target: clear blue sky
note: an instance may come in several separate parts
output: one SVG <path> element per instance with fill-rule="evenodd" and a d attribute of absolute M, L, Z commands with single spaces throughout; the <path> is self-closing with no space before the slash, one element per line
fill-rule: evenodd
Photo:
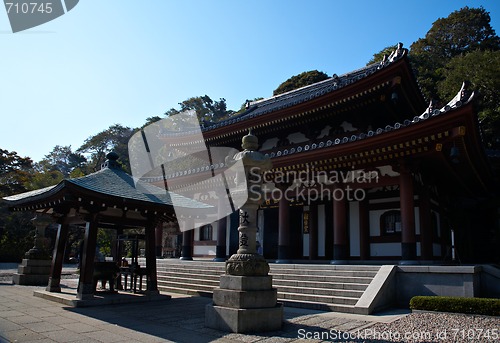
<path fill-rule="evenodd" d="M 57 145 L 71 145 L 75 150 L 89 137 L 116 123 L 132 127 L 142 126 L 148 116 L 158 116 L 187 98 L 206 94 L 215 100 L 225 97 L 229 109 L 237 110 L 246 99 L 271 96 L 273 91 L 281 82 L 301 72 L 316 69 L 331 74 L 341 74 L 364 66 L 373 54 L 392 44 L 403 42 L 406 47 L 426 34 L 435 20 L 465 6 L 476 7 L 483 6 L 491 15 L 493 29 L 500 32 L 500 0 L 469 1 L 360 1 L 320 0 L 188 1 L 151 0 L 147 1 L 108 0 L 80 0 L 79 4 L 65 15 L 46 24 L 12 35 L 6 12 L 0 7 L 0 38 L 2 55 L 0 66 L 0 147 L 38 161 Z"/>

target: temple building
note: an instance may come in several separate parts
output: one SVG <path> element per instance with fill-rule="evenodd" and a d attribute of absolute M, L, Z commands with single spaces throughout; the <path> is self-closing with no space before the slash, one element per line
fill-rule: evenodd
<path fill-rule="evenodd" d="M 348 73 L 262 100 L 247 102 L 246 110 L 226 120 L 201 127 L 203 148 L 211 150 L 224 147 L 240 151 L 242 138 L 250 132 L 259 140 L 259 151 L 272 161 L 272 169 L 263 175 L 251 175 L 263 179 L 264 194 L 248 194 L 265 198 L 258 211 L 257 248 L 266 259 L 284 263 L 302 260 L 322 261 L 326 263 L 432 263 L 455 260 L 462 262 L 499 262 L 496 250 L 500 243 L 500 214 L 498 198 L 498 175 L 494 174 L 482 144 L 481 133 L 474 105 L 474 94 L 464 83 L 455 97 L 442 107 L 425 100 L 410 66 L 407 51 L 400 43 L 397 49 L 382 61 Z M 152 177 L 147 181 L 161 188 L 166 184 L 189 185 L 202 178 L 208 181 L 195 187 L 195 193 L 183 197 L 176 195 L 180 188 L 168 186 L 169 195 L 153 196 L 145 194 L 134 188 L 136 179 L 116 168 L 117 156 L 111 155 L 112 159 L 100 172 L 79 179 L 67 180 L 53 187 L 5 198 L 11 209 L 23 211 L 30 210 L 52 215 L 66 232 L 69 224 L 86 225 L 86 235 L 92 237 L 86 247 L 87 264 L 91 266 L 97 227 L 111 227 L 120 232 L 125 227 L 144 227 L 147 238 L 147 258 L 151 264 L 155 256 L 190 258 L 203 256 L 222 261 L 236 252 L 238 245 L 238 228 L 241 218 L 237 211 L 225 212 L 212 222 L 207 220 L 225 195 L 215 192 L 211 180 L 227 168 L 227 160 L 212 161 L 205 166 L 190 169 L 189 163 L 176 166 L 187 169 L 158 178 Z M 189 151 L 195 139 L 188 135 L 171 140 L 169 155 L 177 149 Z M 182 207 L 193 212 L 179 225 L 172 201 L 180 197 Z M 91 281 L 92 265 L 81 282 L 87 286 Z M 58 279 L 62 261 L 58 255 L 56 272 L 51 275 Z M 154 271 L 150 271 L 151 289 L 155 289 Z M 60 255 L 64 250 L 62 244 L 55 243 Z M 89 289 L 80 289 L 81 297 L 88 293 Z M 224 182 L 234 185 L 234 177 Z"/>
<path fill-rule="evenodd" d="M 259 210 L 258 245 L 265 258 L 279 262 L 302 260 L 322 260 L 340 263 L 362 261 L 392 261 L 405 263 L 440 262 L 453 259 L 478 262 L 499 260 L 495 250 L 499 243 L 499 213 L 497 198 L 497 181 L 484 150 L 474 104 L 474 93 L 463 84 L 456 96 L 445 105 L 438 107 L 425 101 L 411 68 L 406 51 L 401 44 L 388 58 L 355 71 L 269 98 L 247 103 L 246 111 L 224 121 L 201 128 L 208 147 L 232 147 L 240 150 L 241 139 L 250 129 L 259 140 L 261 152 L 272 159 L 273 169 L 264 176 L 266 200 Z M 237 212 L 225 218 L 183 234 L 183 256 L 188 259 L 194 256 L 213 256 L 220 261 L 236 251 L 239 219 Z M 217 195 L 200 190 L 196 200 L 216 203 Z M 220 166 L 215 164 L 205 170 L 207 177 Z"/>

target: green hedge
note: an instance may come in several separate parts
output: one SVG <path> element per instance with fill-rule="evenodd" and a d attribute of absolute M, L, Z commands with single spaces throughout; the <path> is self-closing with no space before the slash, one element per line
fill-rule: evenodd
<path fill-rule="evenodd" d="M 410 309 L 431 311 L 448 312 L 471 314 L 477 314 L 495 316 L 500 316 L 500 299 L 494 298 L 475 298 L 455 297 L 433 296 L 415 296 L 410 301 Z"/>

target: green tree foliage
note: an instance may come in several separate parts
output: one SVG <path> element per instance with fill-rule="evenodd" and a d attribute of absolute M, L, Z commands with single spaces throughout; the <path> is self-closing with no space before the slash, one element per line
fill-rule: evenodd
<path fill-rule="evenodd" d="M 111 256 L 111 252 L 114 233 L 113 230 L 100 228 L 98 229 L 97 238 L 97 247 L 99 248 L 99 252 L 101 253 L 103 257 L 110 256 Z"/>
<path fill-rule="evenodd" d="M 444 67 L 442 71 L 443 80 L 437 86 L 439 97 L 442 99 L 451 99 L 458 91 L 462 82 L 466 80 L 470 82 L 470 89 L 477 92 L 478 99 L 477 103 L 478 113 L 484 132 L 484 140 L 488 148 L 500 148 L 500 50 L 494 51 L 485 51 L 477 50 L 472 52 L 452 58 Z"/>
<path fill-rule="evenodd" d="M 64 175 L 60 171 L 56 170 L 46 170 L 48 171 L 41 170 L 43 171 L 36 172 L 30 177 L 28 182 L 26 182 L 26 188 L 29 190 L 35 190 L 51 186 L 57 184 L 64 179 Z"/>
<path fill-rule="evenodd" d="M 330 77 L 326 73 L 315 70 L 304 72 L 297 75 L 293 76 L 282 83 L 273 91 L 273 95 L 278 95 L 292 90 L 312 84 L 325 80 Z"/>
<path fill-rule="evenodd" d="M 27 157 L 21 157 L 15 152 L 11 152 L 0 148 L 0 196 L 6 196 L 26 191 L 25 183 L 29 180 L 31 170 L 32 172 L 33 163 L 31 159 Z"/>
<path fill-rule="evenodd" d="M 388 57 L 392 52 L 396 50 L 397 46 L 397 44 L 394 45 L 386 47 L 379 52 L 373 55 L 372 59 L 369 60 L 367 64 L 368 65 L 379 62 L 383 61 L 385 55 L 386 56 Z"/>
<path fill-rule="evenodd" d="M 106 129 L 86 139 L 84 143 L 76 152 L 80 154 L 90 154 L 90 164 L 95 172 L 99 170 L 101 165 L 105 160 L 108 153 L 112 151 L 116 152 L 120 158 L 118 162 L 122 164 L 123 168 L 128 172 L 130 172 L 130 167 L 128 155 L 128 139 L 133 135 L 134 130 L 128 127 L 125 127 L 119 124 L 115 124 Z"/>
<path fill-rule="evenodd" d="M 146 118 L 146 120 L 145 124 L 143 124 L 141 128 L 143 128 L 153 123 L 160 121 L 162 118 L 158 116 L 154 116 Z"/>
<path fill-rule="evenodd" d="M 416 72 L 418 80 L 425 95 L 430 98 L 436 98 L 438 95 L 437 89 L 438 85 L 444 78 L 443 69 L 450 60 L 457 56 L 478 50 L 491 50 L 495 51 L 500 49 L 500 39 L 496 34 L 490 24 L 490 14 L 483 8 L 473 8 L 465 7 L 452 13 L 446 18 L 441 18 L 434 22 L 431 28 L 427 33 L 425 37 L 418 40 L 411 45 L 410 50 L 410 54 L 411 60 Z"/>
<path fill-rule="evenodd" d="M 214 101 L 207 95 L 202 96 L 192 97 L 178 104 L 181 106 L 179 110 L 172 108 L 165 113 L 165 115 L 170 116 L 186 111 L 194 110 L 201 124 L 205 126 L 226 119 L 232 115 L 235 112 L 227 109 L 226 99 L 220 97 L 219 101 Z"/>
<path fill-rule="evenodd" d="M 82 175 L 90 172 L 87 167 L 86 158 L 81 154 L 72 151 L 71 146 L 60 146 L 58 145 L 39 162 L 34 164 L 33 172 L 26 184 L 26 189 L 33 190 L 42 188 L 57 184 L 63 179 Z"/>
<path fill-rule="evenodd" d="M 33 227 L 30 219 L 34 216 L 30 213 L 13 213 L 9 211 L 5 203 L 0 202 L 0 261 L 6 262 L 11 261 L 16 262 L 21 260 L 23 254 L 33 245 Z M 11 152 L 0 148 L 0 197 L 8 196 L 26 191 L 25 183 L 29 180 L 32 169 L 32 159 L 20 157 L 16 152 Z"/>
<path fill-rule="evenodd" d="M 240 107 L 240 109 L 234 114 L 238 113 L 238 114 L 243 112 L 246 111 L 247 107 L 247 103 L 248 101 L 252 102 L 264 99 L 263 97 L 258 97 L 251 100 L 246 100 Z"/>
<path fill-rule="evenodd" d="M 78 153 L 72 151 L 71 146 L 62 146 L 56 145 L 50 153 L 48 154 L 39 162 L 36 165 L 37 170 L 42 171 L 59 171 L 65 178 L 69 177 L 72 171 L 76 168 L 83 168 L 87 162 L 86 158 L 82 154 Z"/>
<path fill-rule="evenodd" d="M 483 8 L 473 8 L 465 7 L 452 13 L 447 17 L 436 20 L 424 38 L 419 39 L 411 45 L 409 56 L 413 68 L 424 95 L 442 105 L 451 99 L 458 91 L 463 81 L 471 81 L 470 89 L 477 91 L 478 99 L 478 112 L 484 134 L 483 139 L 487 147 L 500 149 L 500 109 L 499 105 L 500 83 L 500 68 L 498 60 L 498 51 L 500 51 L 500 39 L 490 25 L 490 14 Z M 369 63 L 382 58 L 388 52 L 389 47 L 377 53 Z"/>
<path fill-rule="evenodd" d="M 27 212 L 10 212 L 5 203 L 0 203 L 0 262 L 19 262 L 23 257 L 24 253 L 28 251 L 34 244 L 34 234 L 35 230 L 31 220 L 34 216 L 33 213 Z"/>

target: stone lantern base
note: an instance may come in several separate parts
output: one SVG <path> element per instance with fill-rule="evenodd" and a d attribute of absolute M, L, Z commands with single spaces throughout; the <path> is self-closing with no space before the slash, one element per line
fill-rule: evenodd
<path fill-rule="evenodd" d="M 272 287 L 272 276 L 246 276 L 222 275 L 220 281 L 220 287 L 215 289 L 213 293 L 213 304 L 207 304 L 205 312 L 205 326 L 211 328 L 223 331 L 228 331 L 237 333 L 260 332 L 281 330 L 283 318 L 283 305 L 277 302 L 277 289 Z"/>
<path fill-rule="evenodd" d="M 26 259 L 28 258 L 22 260 L 22 263 L 18 267 L 18 273 L 13 274 L 13 284 L 24 285 L 46 286 L 48 283 L 51 266 L 51 260 L 41 259 Z"/>

